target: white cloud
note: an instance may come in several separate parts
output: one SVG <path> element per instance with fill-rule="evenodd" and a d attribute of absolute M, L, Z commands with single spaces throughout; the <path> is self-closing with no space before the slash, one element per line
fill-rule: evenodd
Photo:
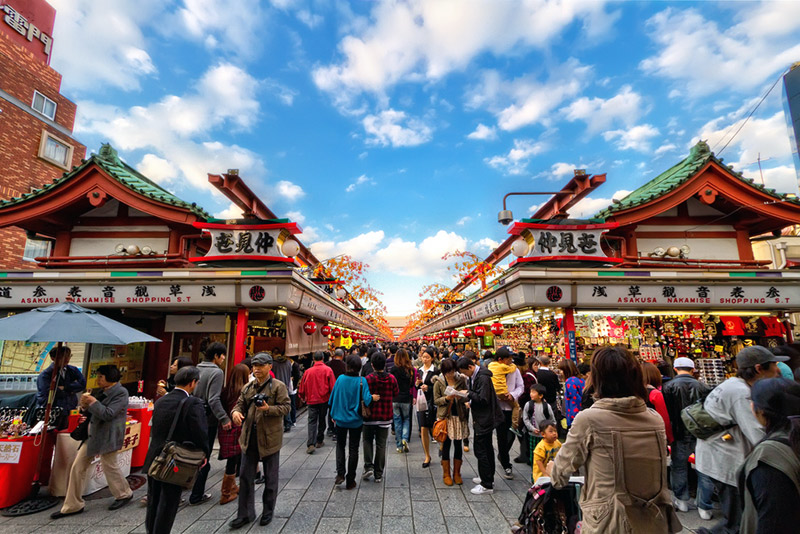
<path fill-rule="evenodd" d="M 777 73 L 782 71 L 800 57 L 800 47 L 797 36 L 800 31 L 800 2 L 764 2 L 760 3 L 740 3 L 734 17 L 739 23 L 722 30 L 716 21 L 707 19 L 694 9 L 680 10 L 670 7 L 652 17 L 646 24 L 647 34 L 662 48 L 656 55 L 642 61 L 639 66 L 645 72 L 675 81 L 693 96 L 703 96 L 718 91 L 734 91 L 751 92 Z"/>
<path fill-rule="evenodd" d="M 142 161 L 148 169 L 154 171 L 153 179 L 177 187 L 193 187 L 216 191 L 208 182 L 206 174 L 239 167 L 241 175 L 250 178 L 263 178 L 265 174 L 264 164 L 258 155 L 247 149 L 234 145 L 228 145 L 213 140 L 213 132 L 221 128 L 246 131 L 256 123 L 260 107 L 256 95 L 258 82 L 244 70 L 230 64 L 221 63 L 207 70 L 191 91 L 181 96 L 170 95 L 146 106 L 135 106 L 126 110 L 89 101 L 79 101 L 75 132 L 96 134 L 108 140 L 121 151 L 148 150 Z"/>
<path fill-rule="evenodd" d="M 349 193 L 354 191 L 357 187 L 357 186 L 361 185 L 365 183 L 369 183 L 374 184 L 374 182 L 368 177 L 363 174 L 357 178 L 356 181 L 350 184 L 346 187 L 345 191 Z"/>
<path fill-rule="evenodd" d="M 659 134 L 659 130 L 649 124 L 645 124 L 626 129 L 615 130 L 604 132 L 603 136 L 606 141 L 610 141 L 615 140 L 617 148 L 621 150 L 628 150 L 628 149 L 646 152 L 650 150 L 650 140 Z"/>
<path fill-rule="evenodd" d="M 221 2 L 214 0 L 183 0 L 183 7 L 176 12 L 176 18 L 186 31 L 187 36 L 203 44 L 209 49 L 214 50 L 219 49 L 248 59 L 255 57 L 263 41 L 261 35 L 266 25 L 266 15 L 259 0 L 238 0 L 234 2 Z"/>
<path fill-rule="evenodd" d="M 509 175 L 520 175 L 527 172 L 527 167 L 532 157 L 542 152 L 546 149 L 546 145 L 542 142 L 529 139 L 515 139 L 513 148 L 506 154 L 483 159 L 488 165 Z"/>
<path fill-rule="evenodd" d="M 168 182 L 174 179 L 178 173 L 178 169 L 170 162 L 153 154 L 147 153 L 136 167 L 140 173 L 157 182 Z"/>
<path fill-rule="evenodd" d="M 215 213 L 213 217 L 220 219 L 238 219 L 243 217 L 243 211 L 237 206 L 231 202 L 228 207 L 221 211 Z"/>
<path fill-rule="evenodd" d="M 632 91 L 632 87 L 625 85 L 617 95 L 609 99 L 581 97 L 561 110 L 569 121 L 583 120 L 588 126 L 588 133 L 592 134 L 610 128 L 617 123 L 629 127 L 635 123 L 643 114 L 643 106 L 642 97 L 637 93 Z"/>
<path fill-rule="evenodd" d="M 654 152 L 655 156 L 659 156 L 669 152 L 674 152 L 678 148 L 675 144 L 671 143 L 666 143 L 661 146 Z"/>
<path fill-rule="evenodd" d="M 412 0 L 408 2 L 384 1 L 376 4 L 371 14 L 370 25 L 356 27 L 357 35 L 346 35 L 340 43 L 341 62 L 316 68 L 312 74 L 316 85 L 342 102 L 363 91 L 379 94 L 398 82 L 408 80 L 418 82 L 440 79 L 453 71 L 465 69 L 477 55 L 488 52 L 498 56 L 517 53 L 528 48 L 544 48 L 576 19 L 582 20 L 587 31 L 592 32 L 601 27 L 606 30 L 613 21 L 604 11 L 604 2 L 524 2 L 464 2 L 460 0 L 446 0 L 434 1 Z"/>
<path fill-rule="evenodd" d="M 779 111 L 766 118 L 751 118 L 720 155 L 726 159 L 726 164 L 732 164 L 735 171 L 742 171 L 745 177 L 754 179 L 760 184 L 762 171 L 766 185 L 782 192 L 797 193 L 797 179 L 792 169 L 791 145 L 786 133 L 786 125 L 783 112 Z M 729 115 L 712 120 L 701 128 L 699 135 L 692 140 L 693 145 L 700 139 L 706 139 L 713 150 L 719 152 L 727 141 L 731 139 L 732 133 L 739 129 L 745 119 L 731 120 L 731 116 L 738 117 L 747 105 Z M 761 172 L 758 164 L 761 159 Z"/>
<path fill-rule="evenodd" d="M 573 177 L 575 169 L 580 168 L 573 163 L 557 162 L 551 166 L 550 171 L 542 174 L 550 180 L 558 180 L 567 177 Z"/>
<path fill-rule="evenodd" d="M 483 124 L 479 124 L 476 129 L 467 136 L 468 139 L 479 140 L 493 140 L 497 139 L 497 133 L 495 127 L 488 127 Z"/>
<path fill-rule="evenodd" d="M 423 276 L 442 279 L 446 276 L 447 263 L 441 259 L 446 253 L 466 249 L 467 239 L 455 233 L 440 230 L 435 234 L 424 239 L 418 244 L 411 241 L 405 241 L 401 238 L 394 238 L 384 247 L 375 252 L 372 265 L 378 270 L 387 271 L 402 276 Z"/>
<path fill-rule="evenodd" d="M 473 219 L 469 216 L 465 216 L 463 217 L 457 221 L 456 225 L 460 226 L 464 226 L 467 223 Z"/>
<path fill-rule="evenodd" d="M 490 252 L 495 250 L 500 244 L 500 243 L 490 238 L 483 238 L 474 243 L 476 248 L 480 249 L 484 249 Z"/>
<path fill-rule="evenodd" d="M 485 108 L 496 115 L 499 127 L 503 130 L 512 131 L 531 124 L 540 123 L 546 126 L 551 122 L 550 113 L 567 99 L 579 93 L 586 84 L 592 71 L 591 67 L 581 65 L 579 61 L 573 58 L 549 71 L 547 81 L 542 82 L 533 75 L 526 75 L 513 80 L 504 80 L 498 72 L 492 70 L 484 71 L 480 82 L 467 91 L 467 109 Z"/>
<path fill-rule="evenodd" d="M 430 141 L 433 129 L 419 119 L 408 117 L 405 112 L 388 109 L 377 114 L 364 117 L 363 122 L 364 129 L 369 136 L 366 140 L 369 144 L 394 147 L 415 146 Z"/>
<path fill-rule="evenodd" d="M 276 185 L 276 190 L 277 194 L 285 198 L 291 202 L 296 201 L 296 200 L 305 196 L 305 191 L 298 185 L 286 180 L 281 180 Z"/>
<path fill-rule="evenodd" d="M 319 26 L 325 19 L 320 15 L 312 13 L 309 9 L 300 9 L 296 15 L 298 20 L 310 28 L 313 29 Z"/>
<path fill-rule="evenodd" d="M 593 216 L 600 211 L 612 205 L 614 199 L 621 199 L 632 192 L 628 190 L 618 190 L 613 194 L 611 198 L 599 198 L 587 197 L 575 204 L 569 211 L 570 216 L 574 218 L 588 218 Z"/>
<path fill-rule="evenodd" d="M 305 222 L 306 218 L 300 211 L 288 211 L 285 216 L 292 221 L 297 223 L 301 225 Z"/>
<path fill-rule="evenodd" d="M 155 0 L 143 0 L 135 2 L 120 0 L 51 0 L 50 3 L 58 12 L 54 35 L 55 43 L 52 54 L 52 67 L 63 75 L 63 89 L 83 91 L 108 86 L 123 90 L 139 90 L 141 77 L 155 75 L 157 70 L 147 50 L 147 45 L 141 27 L 164 16 L 163 2 Z"/>

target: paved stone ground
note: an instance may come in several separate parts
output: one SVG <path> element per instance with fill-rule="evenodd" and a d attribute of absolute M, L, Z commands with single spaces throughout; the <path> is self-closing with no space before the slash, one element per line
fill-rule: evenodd
<path fill-rule="evenodd" d="M 285 435 L 281 458 L 279 496 L 273 522 L 266 527 L 251 524 L 248 531 L 269 534 L 306 534 L 312 532 L 331 534 L 369 534 L 460 533 L 508 534 L 521 509 L 522 501 L 529 486 L 530 468 L 523 464 L 514 464 L 515 480 L 507 481 L 496 475 L 494 495 L 475 496 L 470 493 L 471 479 L 477 473 L 473 452 L 466 453 L 462 470 L 464 485 L 448 487 L 443 484 L 435 447 L 433 451 L 434 462 L 427 470 L 421 467 L 424 456 L 415 428 L 409 455 L 395 453 L 393 435 L 389 435 L 386 472 L 382 483 L 358 480 L 358 488 L 349 491 L 335 485 L 335 444 L 329 441 L 312 456 L 305 453 L 306 419 L 304 414 L 298 417 L 297 426 Z M 87 501 L 86 511 L 79 515 L 51 522 L 49 515 L 55 508 L 38 514 L 17 518 L 0 517 L 0 534 L 52 533 L 143 534 L 145 510 L 136 501 L 147 492 L 145 486 L 135 492 L 135 501 L 115 513 L 107 510 L 112 498 Z M 183 506 L 179 512 L 172 532 L 186 534 L 202 534 L 228 531 L 227 523 L 236 516 L 236 502 L 218 505 L 220 485 L 223 473 L 223 462 L 213 460 L 208 486 L 215 498 L 201 506 Z M 694 511 L 679 515 L 687 533 L 710 522 L 703 522 Z M 260 515 L 261 486 L 257 486 L 256 509 Z M 518 450 L 515 444 L 512 457 Z"/>

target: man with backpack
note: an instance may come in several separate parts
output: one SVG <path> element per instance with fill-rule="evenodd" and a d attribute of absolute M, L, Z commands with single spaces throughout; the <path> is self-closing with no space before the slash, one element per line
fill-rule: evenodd
<path fill-rule="evenodd" d="M 662 392 L 672 429 L 674 439 L 671 452 L 671 486 L 675 508 L 682 512 L 687 512 L 689 508 L 689 487 L 688 483 L 689 463 L 689 457 L 695 452 L 696 438 L 686 428 L 681 418 L 681 411 L 688 406 L 707 396 L 711 389 L 694 377 L 695 364 L 690 358 L 684 357 L 675 358 L 674 365 L 677 376 L 662 386 Z M 698 512 L 701 518 L 705 520 L 711 519 L 711 513 L 699 507 Z"/>
<path fill-rule="evenodd" d="M 703 404 L 705 411 L 721 426 L 721 430 L 705 439 L 698 439 L 696 447 L 696 465 L 698 472 L 710 478 L 720 497 L 722 520 L 711 529 L 702 528 L 697 531 L 701 534 L 735 534 L 739 532 L 742 511 L 737 484 L 737 472 L 752 448 L 765 437 L 764 429 L 753 413 L 751 407 L 750 388 L 758 379 L 778 377 L 781 373 L 775 362 L 789 360 L 784 356 L 777 356 L 763 346 L 752 346 L 743 348 L 736 356 L 737 376 L 726 380 L 709 393 Z M 705 491 L 699 491 L 697 500 L 699 508 L 711 512 L 710 495 Z"/>

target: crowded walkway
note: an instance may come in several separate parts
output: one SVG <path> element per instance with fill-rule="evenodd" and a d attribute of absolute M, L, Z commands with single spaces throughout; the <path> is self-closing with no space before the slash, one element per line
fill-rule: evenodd
<path fill-rule="evenodd" d="M 439 463 L 433 461 L 430 468 L 421 468 L 424 457 L 416 425 L 413 430 L 409 454 L 398 454 L 391 448 L 387 453 L 387 465 L 382 483 L 357 479 L 358 487 L 354 492 L 335 486 L 335 444 L 329 440 L 311 456 L 306 453 L 306 433 L 307 413 L 303 412 L 290 432 L 285 434 L 281 455 L 279 492 L 274 521 L 263 528 L 256 521 L 240 531 L 269 534 L 304 534 L 314 532 L 329 534 L 373 534 L 454 533 L 508 534 L 520 511 L 525 494 L 530 486 L 530 469 L 527 465 L 514 463 L 514 480 L 506 480 L 497 474 L 493 495 L 474 495 L 470 493 L 471 484 L 448 487 L 443 483 Z M 134 491 L 134 503 L 116 511 L 106 510 L 110 495 L 107 489 L 90 496 L 84 513 L 53 522 L 48 511 L 18 518 L 0 517 L 0 534 L 56 533 L 141 534 L 145 532 L 145 508 L 137 500 L 146 494 L 146 484 Z M 198 506 L 183 505 L 178 512 L 173 529 L 174 533 L 203 534 L 230 532 L 228 524 L 237 514 L 236 502 L 218 505 L 225 462 L 218 460 L 215 449 L 206 488 L 216 497 Z M 686 533 L 693 533 L 703 523 L 694 511 L 678 514 Z M 477 469 L 474 453 L 464 453 L 462 475 L 466 482 L 476 475 Z M 257 485 L 256 502 L 260 502 L 263 485 Z M 520 451 L 516 443 L 512 449 L 512 457 Z"/>

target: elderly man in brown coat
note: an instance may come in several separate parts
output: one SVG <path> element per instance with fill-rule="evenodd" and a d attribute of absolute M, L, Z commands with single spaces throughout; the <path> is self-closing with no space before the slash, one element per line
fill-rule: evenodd
<path fill-rule="evenodd" d="M 232 419 L 234 424 L 242 427 L 240 442 L 242 453 L 242 461 L 240 471 L 240 487 L 237 517 L 230 524 L 231 528 L 238 529 L 255 520 L 255 477 L 259 461 L 263 464 L 265 483 L 263 494 L 263 509 L 259 525 L 268 525 L 272 519 L 278 492 L 279 454 L 283 439 L 283 418 L 292 409 L 287 387 L 284 383 L 270 376 L 273 361 L 270 353 L 258 353 L 252 359 L 254 380 L 247 384 L 242 390 L 238 401 L 232 412 Z"/>

